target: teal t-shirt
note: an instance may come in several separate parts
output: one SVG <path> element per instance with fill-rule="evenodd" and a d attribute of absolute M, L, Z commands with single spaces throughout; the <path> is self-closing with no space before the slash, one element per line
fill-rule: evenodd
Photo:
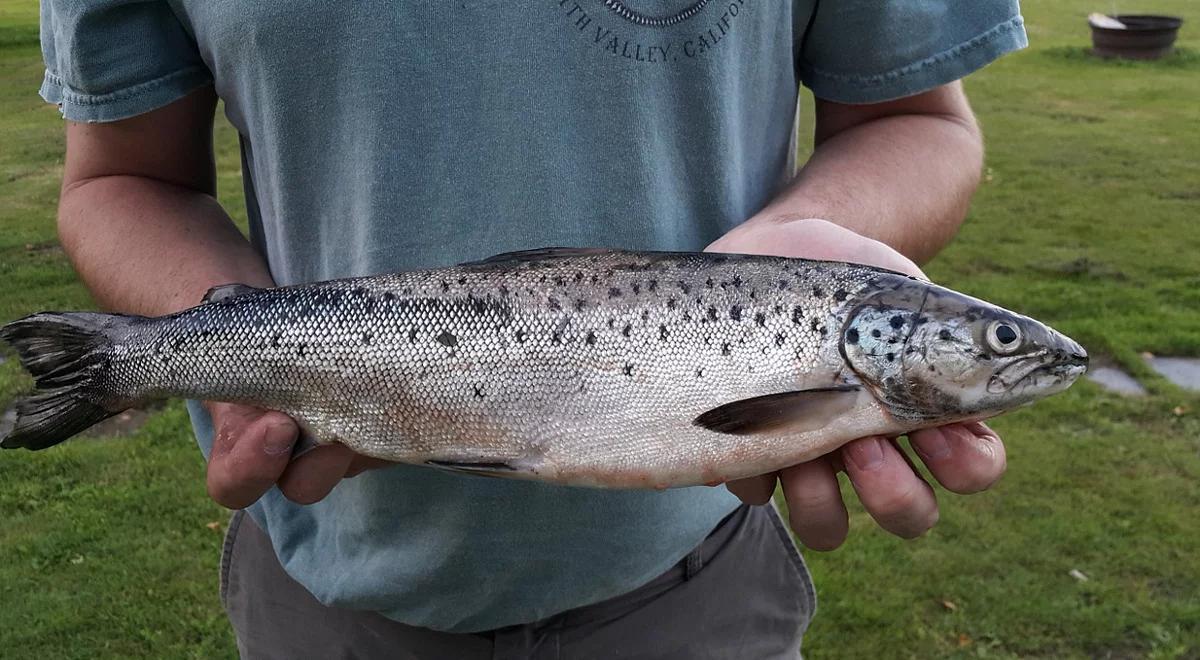
<path fill-rule="evenodd" d="M 112 121 L 153 110 L 211 82 L 240 135 L 252 240 L 280 285 L 459 262 L 510 250 L 556 245 L 698 250 L 764 206 L 791 175 L 798 86 L 805 83 L 820 97 L 852 104 L 907 96 L 959 78 L 1026 42 L 1016 0 L 893 0 L 469 0 L 465 2 L 184 1 L 42 0 L 42 40 L 47 69 L 41 94 L 73 121 Z M 603 491 L 463 476 L 399 465 L 344 481 L 316 506 L 297 506 L 272 489 L 249 512 L 268 533 L 285 569 L 325 604 L 374 610 L 400 622 L 442 630 L 475 631 L 531 621 L 634 589 L 684 557 L 737 502 L 724 488 L 689 488 L 663 492 Z M 209 420 L 193 405 L 195 434 L 206 454 L 213 438 Z"/>

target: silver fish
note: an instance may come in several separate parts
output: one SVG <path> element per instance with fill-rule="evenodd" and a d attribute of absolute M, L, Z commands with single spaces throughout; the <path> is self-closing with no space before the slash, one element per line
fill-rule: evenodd
<path fill-rule="evenodd" d="M 16 403 L 0 446 L 39 449 L 56 444 L 111 415 L 153 399 L 179 397 L 244 403 L 286 412 L 318 443 L 339 442 L 366 456 L 460 471 L 596 487 L 657 488 L 717 483 L 779 469 L 826 453 L 857 437 L 904 433 L 949 422 L 984 419 L 1065 389 L 1086 369 L 1087 355 L 1077 343 L 1032 319 L 910 276 L 861 265 L 746 255 L 547 249 L 508 254 L 448 268 L 398 273 L 271 289 L 219 286 L 197 307 L 159 318 L 87 313 L 40 313 L 5 325 L 0 336 L 15 347 L 39 390 Z"/>

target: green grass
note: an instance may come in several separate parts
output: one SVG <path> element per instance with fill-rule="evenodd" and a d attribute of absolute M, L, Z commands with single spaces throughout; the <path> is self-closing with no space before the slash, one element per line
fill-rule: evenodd
<path fill-rule="evenodd" d="M 1076 0 L 1037 0 L 1024 3 L 1033 47 L 974 75 L 966 85 L 989 138 L 987 176 L 959 239 L 928 270 L 939 281 L 1045 320 L 1137 373 L 1150 386 L 1151 396 L 1130 402 L 1088 384 L 996 422 L 1010 449 L 1010 473 L 993 491 L 967 498 L 942 495 L 942 522 L 920 541 L 903 542 L 879 532 L 855 505 L 849 543 L 836 553 L 808 555 L 822 604 L 805 646 L 812 658 L 897 657 L 1200 658 L 1200 397 L 1179 390 L 1140 366 L 1140 351 L 1200 356 L 1200 67 L 1199 15 L 1188 0 L 1122 4 L 1121 11 L 1181 13 L 1186 19 L 1179 55 L 1158 63 L 1103 62 L 1087 57 L 1085 14 L 1108 6 Z M 220 534 L 207 526 L 226 514 L 204 497 L 203 466 L 179 404 L 168 406 L 131 438 L 76 442 L 39 454 L 12 452 L 0 456 L 0 655 L 7 657 L 231 657 L 235 650 L 215 593 Z M 0 321 L 45 308 L 81 308 L 92 304 L 54 242 L 53 218 L 62 153 L 61 122 L 34 94 L 42 72 L 37 47 L 36 7 L 28 1 L 0 1 Z M 221 200 L 239 221 L 244 220 L 235 133 L 222 120 L 218 132 Z M 13 360 L 0 363 L 0 402 L 28 384 Z M 1073 568 L 1091 578 L 1084 583 L 1068 575 Z"/>

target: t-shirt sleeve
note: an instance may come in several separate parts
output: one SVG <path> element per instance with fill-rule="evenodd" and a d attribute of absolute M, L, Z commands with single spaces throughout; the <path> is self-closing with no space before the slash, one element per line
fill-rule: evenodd
<path fill-rule="evenodd" d="M 818 3 L 802 44 L 797 63 L 802 81 L 817 97 L 843 103 L 874 103 L 916 94 L 962 78 L 1009 52 L 1025 47 L 1027 40 L 1017 0 L 825 0 Z"/>
<path fill-rule="evenodd" d="M 194 41 L 166 2 L 118 0 L 42 0 L 40 36 L 46 70 L 39 94 L 48 102 L 58 104 L 65 119 L 84 122 L 113 121 L 144 113 L 163 106 L 210 82 L 213 78 L 202 60 Z"/>

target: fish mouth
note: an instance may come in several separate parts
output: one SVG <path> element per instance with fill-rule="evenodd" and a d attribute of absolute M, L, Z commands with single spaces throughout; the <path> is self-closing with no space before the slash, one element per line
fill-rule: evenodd
<path fill-rule="evenodd" d="M 1015 361 L 992 375 L 987 386 L 987 392 L 994 394 L 1010 392 L 1019 387 L 1031 385 L 1036 386 L 1040 389 L 1063 388 L 1070 385 L 1087 370 L 1089 361 L 1086 352 L 1076 344 L 1071 350 L 1046 352 Z"/>

